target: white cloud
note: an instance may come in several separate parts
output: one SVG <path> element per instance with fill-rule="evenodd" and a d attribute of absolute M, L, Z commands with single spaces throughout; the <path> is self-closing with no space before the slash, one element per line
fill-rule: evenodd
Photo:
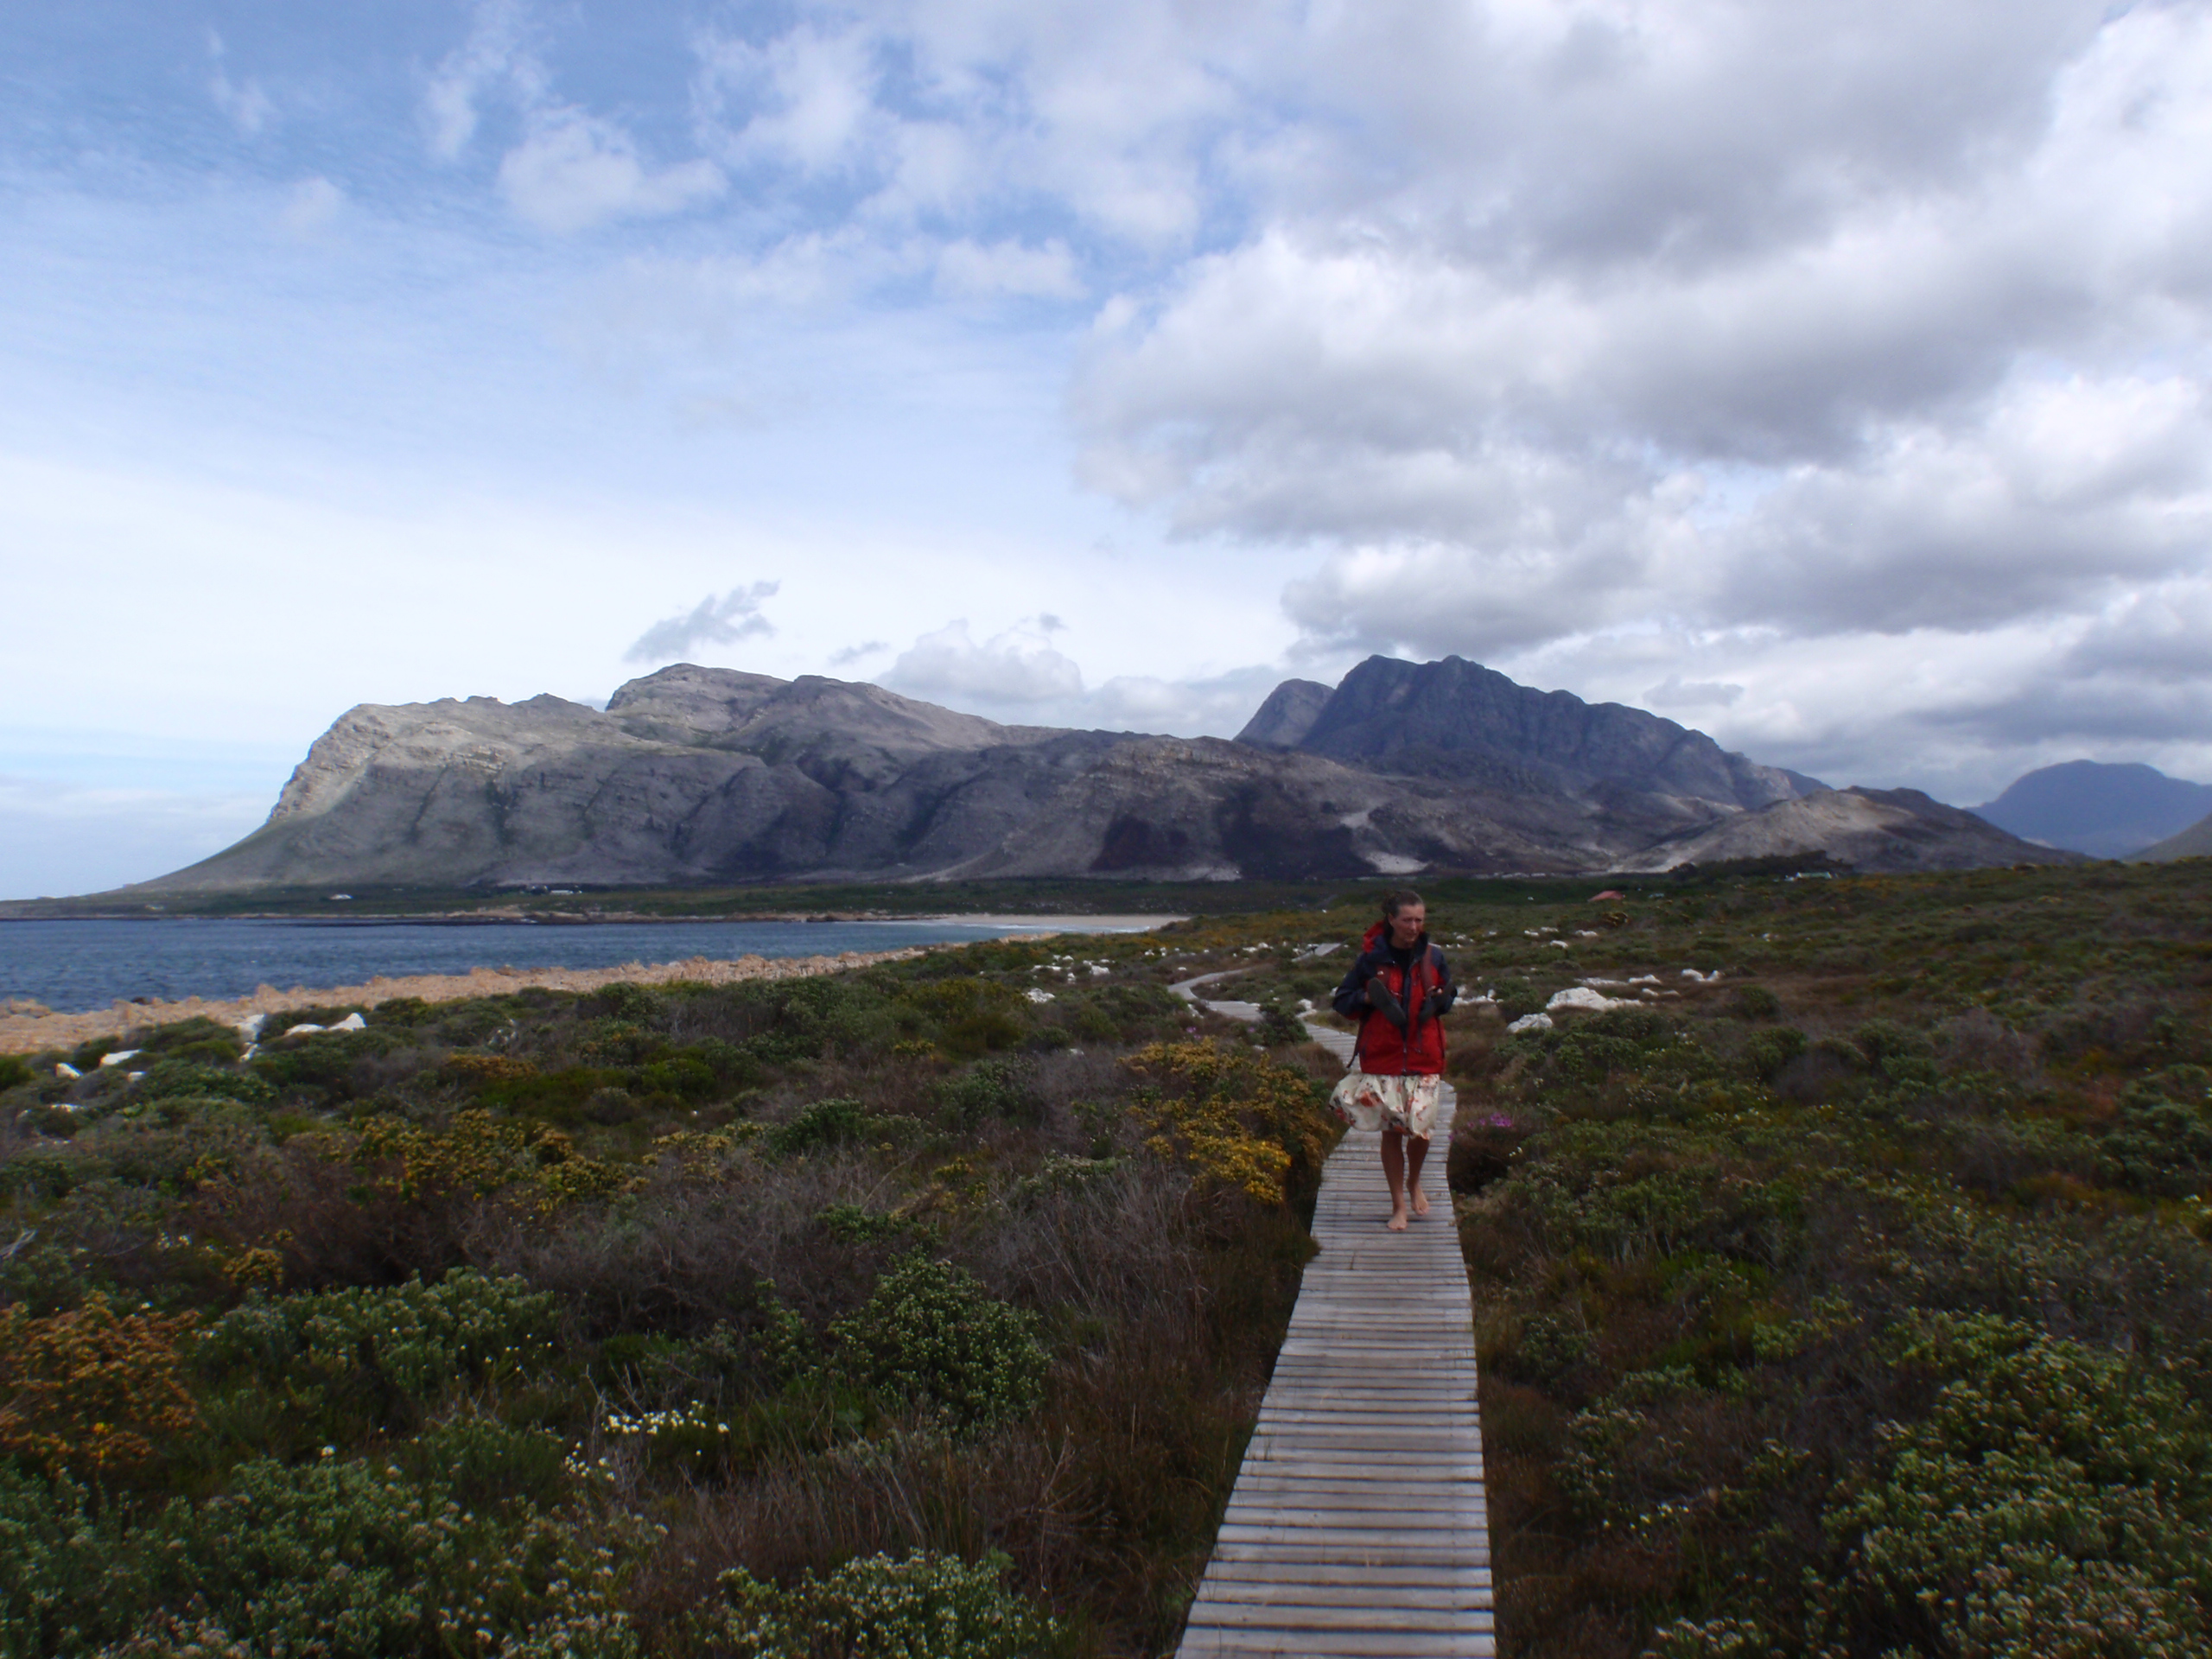
<path fill-rule="evenodd" d="M 289 191 L 280 217 L 283 228 L 296 237 L 311 238 L 330 228 L 345 208 L 346 198 L 343 190 L 327 178 L 318 175 L 298 181 Z"/>
<path fill-rule="evenodd" d="M 979 642 L 972 638 L 965 618 L 921 636 L 901 655 L 884 678 L 885 683 L 913 695 L 963 708 L 975 704 L 1001 708 L 1058 703 L 1081 697 L 1084 687 L 1078 665 L 1049 645 L 1049 632 L 1030 624 L 1018 626 Z"/>
<path fill-rule="evenodd" d="M 654 171 L 642 162 L 632 138 L 614 124 L 564 107 L 535 118 L 530 133 L 502 159 L 499 177 L 510 203 L 522 218 L 549 231 L 570 232 L 588 228 L 612 219 L 660 216 L 683 211 L 721 193 L 727 181 L 713 162 L 700 158 Z"/>
<path fill-rule="evenodd" d="M 1055 238 L 1036 247 L 1009 240 L 984 245 L 964 238 L 946 245 L 937 255 L 937 283 L 947 294 L 973 297 L 1010 296 L 1065 298 L 1080 295 L 1084 286 L 1066 244 Z"/>
<path fill-rule="evenodd" d="M 231 77 L 225 61 L 228 51 L 220 35 L 211 30 L 208 36 L 208 54 L 215 65 L 208 83 L 208 92 L 219 109 L 229 118 L 242 137 L 259 137 L 276 113 L 276 105 L 256 79 L 249 76 L 235 82 Z"/>
<path fill-rule="evenodd" d="M 809 174 L 842 168 L 855 158 L 865 139 L 880 136 L 889 124 L 875 110 L 875 39 L 861 28 L 825 29 L 803 22 L 765 45 L 708 35 L 699 41 L 705 99 L 716 114 L 728 123 L 732 105 L 747 106 L 728 142 L 733 160 L 755 157 L 789 162 Z"/>
<path fill-rule="evenodd" d="M 765 601 L 779 593 L 780 583 L 758 581 L 748 587 L 733 588 L 718 599 L 710 593 L 688 613 L 682 613 L 653 624 L 626 650 L 625 661 L 664 664 L 683 658 L 705 645 L 727 645 L 748 639 L 773 635 L 775 628 L 760 609 Z"/>
<path fill-rule="evenodd" d="M 442 60 L 423 86 L 423 112 L 432 156 L 442 161 L 456 161 L 474 138 L 480 120 L 479 102 L 490 91 L 500 87 L 527 106 L 543 96 L 546 74 L 525 45 L 527 15 L 521 0 L 478 0 L 467 39 Z"/>

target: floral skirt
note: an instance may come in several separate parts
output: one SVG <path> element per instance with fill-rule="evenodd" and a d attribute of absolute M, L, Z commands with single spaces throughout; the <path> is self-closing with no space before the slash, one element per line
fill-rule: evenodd
<path fill-rule="evenodd" d="M 1426 1141 L 1433 1133 L 1440 1097 L 1440 1078 L 1434 1075 L 1414 1074 L 1402 1075 L 1371 1074 L 1356 1071 L 1347 1074 L 1332 1090 L 1332 1103 L 1340 1118 L 1362 1130 L 1395 1129 Z"/>

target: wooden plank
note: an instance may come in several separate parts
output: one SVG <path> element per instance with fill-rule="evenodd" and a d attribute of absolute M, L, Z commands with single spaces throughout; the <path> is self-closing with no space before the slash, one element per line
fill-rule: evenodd
<path fill-rule="evenodd" d="M 1471 1637 L 1338 1631 L 1321 1633 L 1291 1630 L 1231 1630 L 1205 1631 L 1203 1639 L 1178 1650 L 1196 1659 L 1211 1659 L 1214 1656 L 1267 1656 L 1270 1659 L 1429 1659 L 1429 1656 L 1449 1656 L 1452 1659 L 1494 1659 L 1497 1650 L 1493 1638 L 1486 1634 Z"/>
<path fill-rule="evenodd" d="M 1208 1600 L 1201 1615 L 1195 1607 L 1192 1624 L 1201 1628 L 1250 1627 L 1281 1630 L 1374 1631 L 1379 1623 L 1393 1634 L 1421 1632 L 1456 1635 L 1486 1627 L 1487 1608 L 1452 1606 L 1403 1607 L 1378 1618 L 1384 1610 L 1363 1605 L 1342 1605 L 1320 1602 L 1295 1605 L 1239 1603 Z"/>

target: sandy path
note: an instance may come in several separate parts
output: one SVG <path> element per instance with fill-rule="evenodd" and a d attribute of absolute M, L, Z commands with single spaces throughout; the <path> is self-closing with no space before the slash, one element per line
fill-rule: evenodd
<path fill-rule="evenodd" d="M 312 1007 L 357 1007 L 366 1012 L 381 1001 L 408 996 L 434 1002 L 499 995 L 528 986 L 583 992 L 616 982 L 663 983 L 678 981 L 720 983 L 813 976 L 915 957 L 932 946 L 892 951 L 779 958 L 749 956 L 727 961 L 698 957 L 663 964 L 632 963 L 595 969 L 480 968 L 465 974 L 371 978 L 365 984 L 326 988 L 296 986 L 283 992 L 265 983 L 247 997 L 217 1001 L 194 997 L 175 1001 L 117 1001 L 108 1008 L 73 1014 L 52 1012 L 34 1002 L 17 1001 L 0 1008 L 0 1052 L 22 1054 L 70 1049 L 91 1039 L 200 1016 L 231 1025 L 251 1015 Z"/>

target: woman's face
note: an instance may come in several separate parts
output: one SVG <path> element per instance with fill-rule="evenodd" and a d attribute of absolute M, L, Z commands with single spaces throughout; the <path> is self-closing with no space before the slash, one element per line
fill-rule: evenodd
<path fill-rule="evenodd" d="M 1417 904 L 1405 906 L 1395 912 L 1389 919 L 1391 944 L 1399 948 L 1408 948 L 1414 944 L 1424 929 L 1426 918 L 1425 906 Z"/>

